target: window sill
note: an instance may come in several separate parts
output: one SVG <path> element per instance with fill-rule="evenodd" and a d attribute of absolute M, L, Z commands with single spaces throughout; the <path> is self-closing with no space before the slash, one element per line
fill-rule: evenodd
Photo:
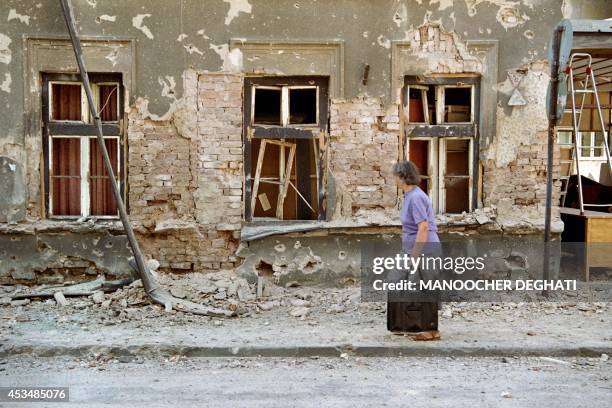
<path fill-rule="evenodd" d="M 119 219 L 99 219 L 95 221 L 93 219 L 89 219 L 82 221 L 73 218 L 67 219 L 30 219 L 24 222 L 9 224 L 11 223 L 0 223 L 0 233 L 23 233 L 28 234 L 43 233 L 66 232 L 80 233 L 97 232 L 107 232 L 113 234 L 124 233 L 123 225 Z"/>

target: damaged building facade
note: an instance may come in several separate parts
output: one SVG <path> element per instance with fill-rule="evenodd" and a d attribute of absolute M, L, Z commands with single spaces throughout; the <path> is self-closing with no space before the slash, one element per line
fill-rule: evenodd
<path fill-rule="evenodd" d="M 391 171 L 392 163 L 405 157 L 415 162 L 424 176 L 421 186 L 433 200 L 442 236 L 506 239 L 526 247 L 540 240 L 544 222 L 547 125 L 545 98 L 550 70 L 545 56 L 552 28 L 563 18 L 607 18 L 610 11 L 606 1 L 523 0 L 519 1 L 469 0 L 352 1 L 347 2 L 222 0 L 202 2 L 188 0 L 112 2 L 96 0 L 74 0 L 75 13 L 110 156 L 144 254 L 158 261 L 163 271 L 192 272 L 239 268 L 245 275 L 272 274 L 281 280 L 358 278 L 361 245 L 376 238 L 398 239 L 400 198 Z M 29 282 L 60 282 L 71 276 L 104 273 L 111 276 L 127 275 L 129 251 L 95 140 L 95 133 L 58 2 L 7 0 L 0 5 L 0 155 L 0 283 Z M 555 213 L 552 228 L 558 234 L 564 227 Z"/>

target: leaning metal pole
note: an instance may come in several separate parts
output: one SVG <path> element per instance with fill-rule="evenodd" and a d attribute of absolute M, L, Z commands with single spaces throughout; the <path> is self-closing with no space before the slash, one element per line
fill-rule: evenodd
<path fill-rule="evenodd" d="M 102 124 L 93 99 L 93 95 L 87 71 L 85 67 L 80 38 L 76 29 L 72 6 L 70 0 L 60 0 L 66 22 L 70 35 L 81 78 L 86 94 L 90 112 L 94 120 L 97 133 L 97 141 L 99 150 L 102 152 L 105 169 L 110 179 L 113 193 L 118 209 L 120 218 L 127 235 L 128 240 L 133 253 L 139 274 L 146 292 L 150 293 L 159 288 L 157 284 L 152 277 L 148 269 L 141 252 L 132 227 L 129 221 L 125 205 L 123 201 L 119 187 L 115 177 L 103 137 Z"/>
<path fill-rule="evenodd" d="M 556 27 L 553 39 L 553 60 L 551 66 L 551 83 L 549 105 L 548 109 L 549 113 L 548 134 L 547 159 L 547 173 L 546 196 L 545 207 L 544 256 L 544 262 L 543 279 L 549 279 L 550 273 L 550 251 L 551 229 L 552 206 L 553 162 L 555 139 L 555 133 L 554 129 L 557 122 L 557 112 L 559 81 L 559 59 L 561 38 L 564 27 Z"/>
<path fill-rule="evenodd" d="M 171 310 L 174 306 L 179 310 L 196 314 L 216 316 L 230 316 L 236 314 L 231 311 L 210 308 L 199 304 L 175 298 L 168 293 L 162 290 L 148 269 L 128 217 L 118 184 L 116 180 L 104 141 L 101 121 L 94 102 L 92 91 L 82 52 L 81 42 L 76 27 L 71 0 L 60 0 L 63 13 L 69 32 L 78 66 L 83 85 L 85 89 L 90 111 L 95 123 L 98 147 L 102 154 L 105 167 L 110 180 L 114 197 L 116 201 L 120 217 L 136 262 L 137 269 L 145 290 L 152 300 Z"/>

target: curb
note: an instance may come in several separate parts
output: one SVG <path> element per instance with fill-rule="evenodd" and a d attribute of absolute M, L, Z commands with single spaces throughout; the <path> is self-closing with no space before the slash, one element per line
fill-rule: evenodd
<path fill-rule="evenodd" d="M 25 355 L 41 357 L 50 357 L 67 356 L 80 357 L 98 353 L 118 356 L 159 357 L 170 356 L 199 357 L 265 357 L 269 358 L 280 357 L 339 357 L 343 354 L 356 357 L 498 357 L 511 356 L 534 357 L 600 357 L 602 353 L 612 354 L 612 346 L 562 347 L 556 348 L 534 347 L 467 347 L 445 346 L 432 347 L 427 344 L 420 343 L 407 346 L 374 346 L 340 345 L 273 347 L 248 346 L 240 347 L 189 346 L 165 344 L 149 344 L 118 346 L 90 345 L 72 346 L 56 346 L 22 345 L 0 348 L 0 358 L 4 358 Z"/>

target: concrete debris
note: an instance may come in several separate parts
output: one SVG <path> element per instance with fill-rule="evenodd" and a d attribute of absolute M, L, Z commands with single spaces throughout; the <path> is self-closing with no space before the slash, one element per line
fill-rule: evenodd
<path fill-rule="evenodd" d="M 510 392 L 505 391 L 501 393 L 501 397 L 506 398 L 512 398 L 512 396 Z"/>
<path fill-rule="evenodd" d="M 186 296 L 186 295 L 183 289 L 179 287 L 173 287 L 170 289 L 170 293 L 175 297 L 180 299 L 184 299 Z"/>
<path fill-rule="evenodd" d="M 600 361 L 603 362 L 607 362 L 609 359 L 609 355 L 605 353 L 603 353 L 600 358 Z"/>
<path fill-rule="evenodd" d="M 540 357 L 540 360 L 557 364 L 566 365 L 571 365 L 571 363 L 567 361 L 564 361 L 559 359 L 548 357 Z"/>
<path fill-rule="evenodd" d="M 260 310 L 265 311 L 271 310 L 275 307 L 279 306 L 281 304 L 277 301 L 266 301 L 268 302 L 258 303 L 257 306 Z"/>
<path fill-rule="evenodd" d="M 305 318 L 310 312 L 310 308 L 306 307 L 296 307 L 290 311 L 290 315 L 294 317 Z"/>
<path fill-rule="evenodd" d="M 346 311 L 346 307 L 344 305 L 340 304 L 335 304 L 328 308 L 327 311 L 329 313 L 341 313 Z"/>
<path fill-rule="evenodd" d="M 102 304 L 100 303 L 104 302 L 105 298 L 104 292 L 100 291 L 96 291 L 92 296 L 92 300 L 97 304 Z"/>
<path fill-rule="evenodd" d="M 54 294 L 54 298 L 58 305 L 62 307 L 68 306 L 69 304 L 68 300 L 65 297 L 62 292 L 57 292 Z"/>
<path fill-rule="evenodd" d="M 295 299 L 295 298 L 290 300 L 291 305 L 295 307 L 310 307 L 311 305 L 311 303 L 309 301 L 301 299 Z"/>
<path fill-rule="evenodd" d="M 158 261 L 155 259 L 150 259 L 147 261 L 147 265 L 150 271 L 156 271 L 159 269 L 160 265 L 159 261 Z"/>
<path fill-rule="evenodd" d="M 11 306 L 16 307 L 28 305 L 30 302 L 30 300 L 28 299 L 20 299 L 18 300 L 14 300 L 10 302 Z"/>

